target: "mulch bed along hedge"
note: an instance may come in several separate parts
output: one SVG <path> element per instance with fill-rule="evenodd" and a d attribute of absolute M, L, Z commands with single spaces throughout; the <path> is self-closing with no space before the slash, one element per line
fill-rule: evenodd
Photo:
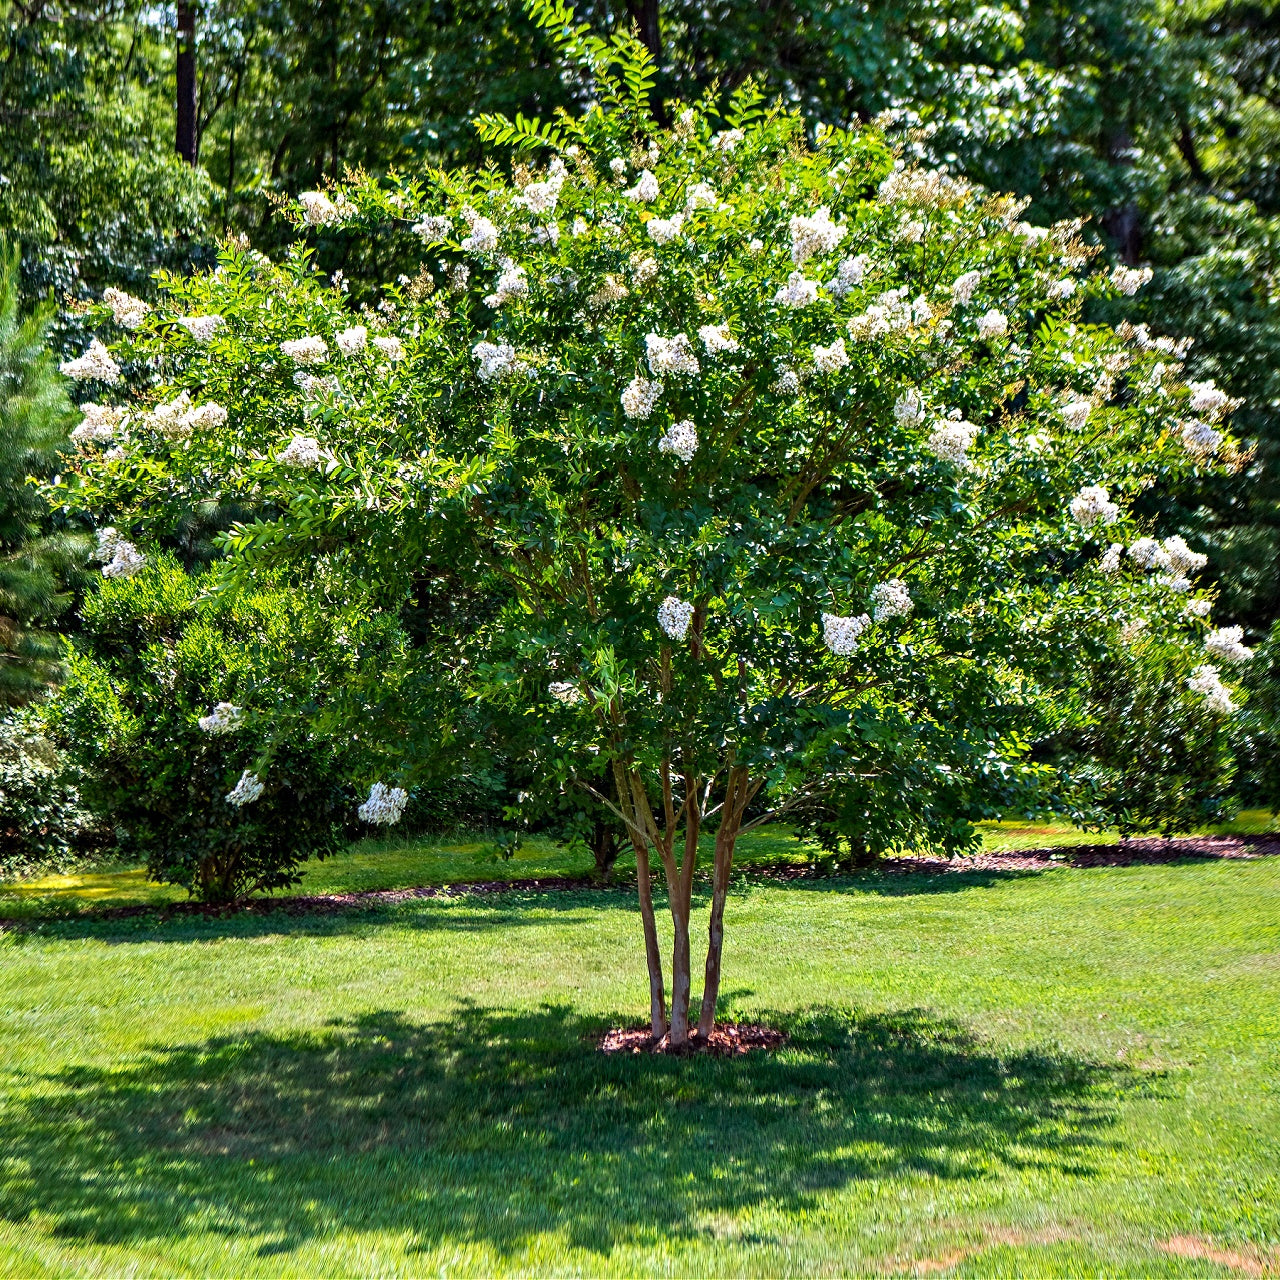
<path fill-rule="evenodd" d="M 883 858 L 866 874 L 896 876 L 915 874 L 931 875 L 982 872 L 1035 872 L 1063 866 L 1078 868 L 1168 863 L 1188 859 L 1250 859 L 1280 855 L 1280 834 L 1263 835 L 1127 839 L 1113 845 L 1085 845 L 949 858 L 925 855 Z M 632 882 L 616 881 L 609 885 L 584 877 L 542 877 L 534 878 L 456 882 L 448 885 L 316 895 L 288 895 L 251 899 L 235 906 L 210 906 L 193 902 L 136 905 L 71 912 L 62 917 L 45 916 L 40 919 L 67 918 L 110 920 L 160 914 L 164 919 L 176 916 L 220 916 L 232 912 L 306 914 L 332 914 L 365 907 L 392 905 L 416 899 L 630 887 Z M 771 866 L 750 865 L 741 874 L 748 880 L 782 883 L 830 878 L 815 867 L 779 864 Z M 31 927 L 38 919 L 0 917 L 0 929 Z"/>
<path fill-rule="evenodd" d="M 718 1023 L 708 1038 L 693 1037 L 688 1048 L 672 1049 L 666 1036 L 655 1043 L 648 1027 L 610 1029 L 598 1040 L 598 1048 L 603 1054 L 627 1053 L 682 1054 L 705 1053 L 715 1056 L 731 1057 L 757 1050 L 775 1050 L 785 1042 L 786 1037 L 779 1030 L 756 1024 Z"/>

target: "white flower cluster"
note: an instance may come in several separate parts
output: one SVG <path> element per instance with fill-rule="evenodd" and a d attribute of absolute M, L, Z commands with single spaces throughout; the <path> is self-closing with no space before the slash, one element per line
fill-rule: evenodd
<path fill-rule="evenodd" d="M 569 681 L 554 681 L 549 684 L 548 692 L 553 699 L 565 705 L 574 705 L 583 701 L 583 696 L 580 688 L 576 683 Z"/>
<path fill-rule="evenodd" d="M 1222 715 L 1231 715 L 1236 709 L 1228 689 L 1223 685 L 1217 669 L 1211 665 L 1205 664 L 1196 667 L 1187 682 L 1189 688 L 1204 698 L 1205 708 L 1211 712 Z"/>
<path fill-rule="evenodd" d="M 215 430 L 225 424 L 228 418 L 228 412 L 223 406 L 215 402 L 193 405 L 188 391 L 184 390 L 172 401 L 159 404 L 146 415 L 143 424 L 169 439 L 182 439 L 188 437 L 195 431 Z"/>
<path fill-rule="evenodd" d="M 566 179 L 566 171 L 564 163 L 559 157 L 554 157 L 549 165 L 546 180 L 539 182 L 530 182 L 513 202 L 526 208 L 530 214 L 537 216 L 554 212 L 560 192 Z"/>
<path fill-rule="evenodd" d="M 255 801 L 260 798 L 264 790 L 264 783 L 259 779 L 257 774 L 245 769 L 231 792 L 225 796 L 226 802 L 235 807 L 240 808 Z"/>
<path fill-rule="evenodd" d="M 793 261 L 798 267 L 816 255 L 824 255 L 832 252 L 847 235 L 847 227 L 831 222 L 829 207 L 821 207 L 811 216 L 793 215 L 788 223 L 792 247 L 791 254 Z"/>
<path fill-rule="evenodd" d="M 1064 404 L 1060 410 L 1061 416 L 1066 426 L 1073 431 L 1079 431 L 1083 429 L 1093 409 L 1092 401 L 1077 399 Z"/>
<path fill-rule="evenodd" d="M 198 719 L 199 728 L 206 733 L 215 734 L 224 734 L 240 728 L 243 722 L 243 709 L 228 702 L 218 702 L 209 714 Z"/>
<path fill-rule="evenodd" d="M 700 208 L 715 208 L 719 202 L 718 195 L 712 186 L 704 182 L 693 183 L 687 192 L 685 205 L 686 211 L 691 213 Z"/>
<path fill-rule="evenodd" d="M 479 363 L 478 375 L 483 382 L 493 382 L 521 375 L 528 371 L 526 363 L 518 357 L 514 347 L 507 343 L 496 344 L 481 340 L 473 347 L 472 354 Z"/>
<path fill-rule="evenodd" d="M 805 278 L 802 271 L 796 270 L 789 275 L 787 284 L 778 289 L 774 301 L 778 304 L 793 309 L 803 308 L 817 301 L 817 283 Z"/>
<path fill-rule="evenodd" d="M 1245 662 L 1252 658 L 1254 651 L 1242 643 L 1243 629 L 1240 625 L 1215 629 L 1206 635 L 1204 645 L 1207 650 L 1222 660 L 1233 663 Z"/>
<path fill-rule="evenodd" d="M 1191 586 L 1190 576 L 1201 571 L 1207 564 L 1209 558 L 1205 554 L 1192 551 L 1180 536 L 1175 535 L 1165 540 L 1163 544 L 1154 538 L 1144 537 L 1135 541 L 1129 548 L 1129 555 L 1140 567 L 1149 572 L 1160 571 L 1163 575 L 1161 579 L 1162 584 L 1175 591 L 1188 591 Z"/>
<path fill-rule="evenodd" d="M 1047 288 L 1047 296 L 1050 301 L 1065 301 L 1075 294 L 1077 283 L 1072 277 L 1065 277 L 1050 282 Z"/>
<path fill-rule="evenodd" d="M 652 374 L 659 378 L 667 374 L 696 374 L 700 372 L 700 366 L 687 335 L 682 333 L 668 339 L 652 332 L 646 336 L 647 361 Z"/>
<path fill-rule="evenodd" d="M 134 576 L 147 564 L 146 557 L 139 552 L 136 546 L 124 538 L 111 526 L 97 531 L 97 543 L 94 558 L 104 562 L 101 572 L 104 578 L 126 578 Z"/>
<path fill-rule="evenodd" d="M 1189 420 L 1182 424 L 1180 436 L 1183 446 L 1192 457 L 1205 458 L 1212 456 L 1217 450 L 1222 440 L 1222 433 L 1206 422 L 1198 420 Z"/>
<path fill-rule="evenodd" d="M 1153 272 L 1150 267 L 1132 268 L 1119 265 L 1113 269 L 1110 278 L 1111 284 L 1117 291 L 1126 296 L 1133 296 L 1152 279 Z"/>
<path fill-rule="evenodd" d="M 655 243 L 662 245 L 670 243 L 680 235 L 684 222 L 684 215 L 677 213 L 669 219 L 665 219 L 654 217 L 649 219 L 645 224 L 646 232 Z"/>
<path fill-rule="evenodd" d="M 982 273 L 976 270 L 972 270 L 961 275 L 953 282 L 951 290 L 953 300 L 956 305 L 965 306 L 969 304 L 976 289 L 982 278 Z"/>
<path fill-rule="evenodd" d="M 366 348 L 369 333 L 364 325 L 354 325 L 336 334 L 335 342 L 341 355 L 345 357 L 350 357 L 357 354 Z"/>
<path fill-rule="evenodd" d="M 914 305 L 907 302 L 907 289 L 900 288 L 881 293 L 865 312 L 850 319 L 847 326 L 851 338 L 856 341 L 865 341 L 886 336 L 894 332 L 906 329 L 917 323 L 924 323 L 932 314 L 927 302 L 922 296 Z"/>
<path fill-rule="evenodd" d="M 1212 601 L 1202 598 L 1195 598 L 1187 601 L 1184 607 L 1184 612 L 1188 617 L 1206 618 L 1212 610 Z"/>
<path fill-rule="evenodd" d="M 1122 543 L 1114 543 L 1109 545 L 1099 561 L 1099 568 L 1104 574 L 1113 575 L 1119 572 L 1121 565 L 1121 556 L 1124 549 Z"/>
<path fill-rule="evenodd" d="M 341 389 L 337 378 L 333 375 L 315 375 L 302 370 L 296 370 L 293 375 L 293 383 L 310 399 L 315 400 L 326 394 L 337 395 Z"/>
<path fill-rule="evenodd" d="M 1008 330 L 1008 321 L 1006 316 L 998 310 L 991 309 L 979 318 L 977 324 L 979 337 L 985 341 L 1005 336 Z"/>
<path fill-rule="evenodd" d="M 918 391 L 913 388 L 909 388 L 897 397 L 894 404 L 893 411 L 896 422 L 901 426 L 907 428 L 919 425 L 924 416 L 924 405 Z"/>
<path fill-rule="evenodd" d="M 919 243 L 924 239 L 926 232 L 926 223 L 920 219 L 904 218 L 895 229 L 894 237 L 899 243 L 915 244 Z"/>
<path fill-rule="evenodd" d="M 344 196 L 336 203 L 323 193 L 316 191 L 301 192 L 298 198 L 303 210 L 303 220 L 309 226 L 324 226 L 337 223 L 354 211 Z"/>
<path fill-rule="evenodd" d="M 834 373 L 847 366 L 850 362 L 843 338 L 839 338 L 833 343 L 826 347 L 815 345 L 813 349 L 813 361 L 816 368 L 822 373 Z"/>
<path fill-rule="evenodd" d="M 87 350 L 81 356 L 60 364 L 60 370 L 63 375 L 77 381 L 87 381 L 96 380 L 111 385 L 118 383 L 121 375 L 120 367 L 99 339 L 93 338 Z"/>
<path fill-rule="evenodd" d="M 497 247 L 498 239 L 498 231 L 493 222 L 469 207 L 463 207 L 462 215 L 469 229 L 469 234 L 460 241 L 463 250 L 477 254 L 487 254 Z"/>
<path fill-rule="evenodd" d="M 876 585 L 871 592 L 874 621 L 879 622 L 895 617 L 908 615 L 913 609 L 914 603 L 904 582 L 898 579 L 893 579 Z"/>
<path fill-rule="evenodd" d="M 77 444 L 111 440 L 123 423 L 125 412 L 122 408 L 88 402 L 81 405 L 80 409 L 84 416 L 81 422 L 71 433 L 70 439 Z"/>
<path fill-rule="evenodd" d="M 277 456 L 277 461 L 284 465 L 308 469 L 320 467 L 325 459 L 325 454 L 316 438 L 296 434 L 290 442 Z"/>
<path fill-rule="evenodd" d="M 651 381 L 637 374 L 622 392 L 621 403 L 627 418 L 646 419 L 650 417 L 654 407 L 663 390 L 663 383 L 656 381 Z"/>
<path fill-rule="evenodd" d="M 1120 517 L 1120 509 L 1117 503 L 1111 502 L 1106 488 L 1097 484 L 1084 487 L 1070 503 L 1070 513 L 1083 529 L 1089 529 L 1100 523 L 1104 525 L 1114 524 Z"/>
<path fill-rule="evenodd" d="M 357 808 L 358 817 L 364 822 L 377 825 L 393 825 L 401 819 L 408 799 L 408 794 L 403 788 L 389 787 L 379 781 L 372 785 L 368 799 Z"/>
<path fill-rule="evenodd" d="M 744 138 L 744 132 L 739 129 L 733 128 L 716 134 L 712 141 L 712 149 L 722 154 L 727 154 L 732 152 Z"/>
<path fill-rule="evenodd" d="M 392 336 L 375 336 L 372 341 L 375 348 L 387 359 L 393 362 L 397 362 L 404 359 L 406 353 L 403 343 L 399 338 Z"/>
<path fill-rule="evenodd" d="M 967 456 L 980 432 L 980 427 L 963 418 L 960 410 L 952 410 L 946 419 L 935 427 L 926 441 L 926 448 L 943 461 L 962 467 L 971 466 Z"/>
<path fill-rule="evenodd" d="M 425 244 L 436 244 L 444 241 L 452 234 L 453 226 L 451 219 L 446 216 L 436 215 L 427 215 L 411 227 L 413 232 L 420 236 Z"/>
<path fill-rule="evenodd" d="M 708 324 L 699 328 L 698 335 L 708 354 L 714 355 L 721 352 L 737 352 L 740 348 L 740 343 L 731 335 L 727 325 L 714 325 Z"/>
<path fill-rule="evenodd" d="M 1211 422 L 1217 422 L 1224 416 L 1240 407 L 1243 401 L 1229 396 L 1215 385 L 1212 380 L 1200 382 L 1188 382 L 1187 387 L 1190 394 L 1190 407 L 1193 412 L 1201 415 Z"/>
<path fill-rule="evenodd" d="M 694 606 L 673 595 L 665 598 L 658 611 L 658 622 L 663 632 L 675 641 L 683 640 L 686 635 L 692 619 Z"/>
<path fill-rule="evenodd" d="M 298 365 L 309 366 L 321 364 L 328 358 L 329 350 L 327 343 L 319 336 L 310 335 L 280 343 L 280 350 Z"/>
<path fill-rule="evenodd" d="M 501 272 L 496 284 L 494 293 L 485 296 L 484 303 L 491 308 L 499 308 L 511 301 L 527 295 L 528 287 L 525 271 L 510 259 L 504 259 L 501 265 Z"/>
<path fill-rule="evenodd" d="M 686 463 L 691 461 L 698 448 L 698 438 L 695 425 L 692 420 L 686 419 L 673 424 L 657 443 L 660 452 L 674 454 Z"/>
<path fill-rule="evenodd" d="M 836 275 L 825 284 L 826 289 L 835 296 L 843 298 L 862 284 L 871 261 L 867 255 L 860 254 L 853 257 L 842 260 L 837 267 Z"/>
<path fill-rule="evenodd" d="M 627 198 L 647 203 L 651 203 L 657 199 L 660 194 L 660 189 L 658 181 L 653 173 L 645 168 L 634 186 L 623 193 Z"/>
<path fill-rule="evenodd" d="M 175 322 L 186 329 L 194 341 L 201 345 L 206 345 L 211 342 L 216 333 L 225 325 L 224 317 L 215 313 L 195 316 L 179 317 Z"/>
<path fill-rule="evenodd" d="M 824 612 L 822 616 L 824 644 L 834 655 L 846 658 L 856 650 L 860 635 L 872 624 L 869 615 L 865 614 L 854 617 L 845 617 Z"/>
<path fill-rule="evenodd" d="M 966 182 L 936 170 L 910 169 L 898 168 L 881 182 L 878 194 L 881 202 L 887 204 L 900 203 L 926 207 L 940 207 L 959 203 L 967 197 L 970 188 Z"/>
<path fill-rule="evenodd" d="M 592 309 L 599 310 L 616 302 L 628 296 L 629 291 L 626 286 L 612 274 L 606 274 L 599 285 L 588 297 L 588 304 Z"/>
<path fill-rule="evenodd" d="M 146 302 L 124 291 L 113 288 L 108 288 L 104 291 L 102 300 L 111 310 L 114 318 L 122 327 L 132 330 L 138 328 L 144 321 L 151 308 Z"/>

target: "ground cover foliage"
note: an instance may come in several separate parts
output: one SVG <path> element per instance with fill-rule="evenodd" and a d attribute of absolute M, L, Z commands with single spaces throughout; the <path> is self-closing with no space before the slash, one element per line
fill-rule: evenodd
<path fill-rule="evenodd" d="M 609 892 L 424 904 L 339 917 L 59 923 L 0 939 L 0 1002 L 7 1053 L 0 1074 L 0 1258 L 7 1274 L 234 1270 L 240 1274 L 568 1271 L 812 1273 L 814 1269 L 1205 1274 L 1194 1250 L 1266 1261 L 1277 1240 L 1276 1024 L 1280 866 L 1258 863 L 936 878 L 735 892 L 734 969 L 751 977 L 728 991 L 733 1015 L 781 1024 L 791 1037 L 781 1053 L 726 1062 L 600 1057 L 592 1037 L 627 1016 L 642 969 L 626 897 Z"/>

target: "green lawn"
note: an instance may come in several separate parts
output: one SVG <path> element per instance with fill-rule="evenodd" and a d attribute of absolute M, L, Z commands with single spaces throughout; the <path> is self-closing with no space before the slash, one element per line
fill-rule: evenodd
<path fill-rule="evenodd" d="M 614 891 L 427 900 L 333 916 L 53 920 L 0 938 L 0 1275 L 229 1275 L 577 1273 L 831 1273 L 1220 1275 L 1280 1263 L 1280 859 L 1242 862 L 745 886 L 729 902 L 725 992 L 734 1016 L 768 1018 L 791 1033 L 784 1052 L 731 1062 L 601 1058 L 589 1037 L 641 1013 L 645 998 L 638 924 L 629 893 Z"/>
<path fill-rule="evenodd" d="M 309 865 L 295 893 L 311 894 L 396 889 L 464 881 L 514 879 L 554 876 L 585 876 L 591 869 L 590 858 L 534 836 L 509 862 L 497 859 L 492 842 L 477 838 L 466 840 L 398 839 L 361 841 L 339 856 Z M 29 917 L 149 903 L 159 906 L 187 898 L 184 890 L 149 882 L 142 867 L 119 867 L 0 884 L 0 918 Z M 1116 832 L 1085 833 L 1066 824 L 1012 821 L 981 824 L 984 850 L 1007 851 L 1117 842 Z M 812 861 L 817 851 L 784 828 L 769 827 L 748 833 L 739 843 L 737 866 L 786 863 L 803 865 Z M 1209 830 L 1243 834 L 1280 830 L 1277 816 L 1261 810 L 1244 811 L 1235 822 Z M 619 875 L 634 875 L 634 859 L 626 853 L 618 863 Z M 705 842 L 709 865 L 711 840 Z"/>

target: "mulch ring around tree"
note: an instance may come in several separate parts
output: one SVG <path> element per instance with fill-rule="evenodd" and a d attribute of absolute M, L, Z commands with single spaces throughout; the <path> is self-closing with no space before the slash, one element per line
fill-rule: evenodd
<path fill-rule="evenodd" d="M 774 1051 L 784 1043 L 787 1037 L 779 1030 L 756 1024 L 717 1023 L 709 1038 L 692 1037 L 688 1046 L 677 1049 L 671 1047 L 666 1036 L 655 1042 L 648 1027 L 612 1028 L 597 1039 L 597 1047 L 601 1053 L 660 1054 L 686 1055 L 700 1052 L 719 1057 L 733 1057 L 757 1050 Z"/>

